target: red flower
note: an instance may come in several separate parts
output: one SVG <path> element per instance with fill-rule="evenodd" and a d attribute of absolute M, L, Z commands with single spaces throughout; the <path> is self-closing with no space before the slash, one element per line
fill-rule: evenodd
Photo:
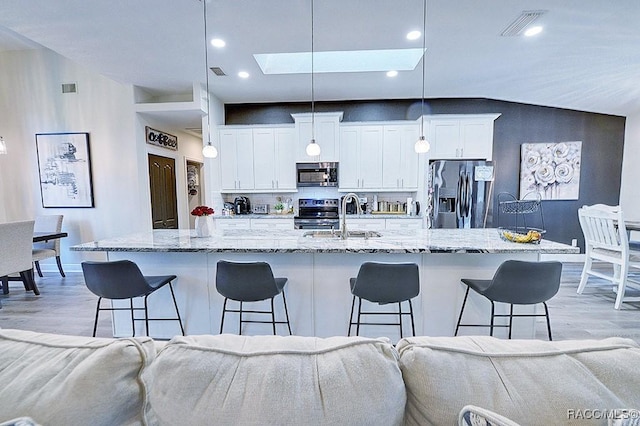
<path fill-rule="evenodd" d="M 203 206 L 198 206 L 194 208 L 191 212 L 191 215 L 198 216 L 205 216 L 214 214 L 214 209 L 207 206 L 201 205 Z"/>

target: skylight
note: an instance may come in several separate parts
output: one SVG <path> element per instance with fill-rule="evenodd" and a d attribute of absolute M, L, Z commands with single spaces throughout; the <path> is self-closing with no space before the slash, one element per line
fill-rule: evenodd
<path fill-rule="evenodd" d="M 372 50 L 314 52 L 313 73 L 362 72 L 386 72 L 390 70 L 404 71 L 415 69 L 423 54 L 423 48 L 415 48 L 411 49 L 394 49 Z M 264 74 L 298 74 L 311 72 L 311 52 L 296 52 L 292 53 L 279 53 L 253 54 L 255 59 Z"/>

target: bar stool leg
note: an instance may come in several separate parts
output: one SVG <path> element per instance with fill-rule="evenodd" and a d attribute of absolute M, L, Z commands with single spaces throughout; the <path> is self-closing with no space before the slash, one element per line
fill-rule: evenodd
<path fill-rule="evenodd" d="M 458 331 L 460 326 L 461 320 L 465 306 L 467 299 L 469 293 L 470 287 L 467 286 L 467 287 L 463 301 L 458 320 L 455 331 L 454 336 L 457 336 Z"/>
<path fill-rule="evenodd" d="M 493 301 L 491 301 L 491 313 L 490 332 L 490 336 L 493 336 L 494 326 L 494 319 L 495 309 L 495 305 Z"/>
<path fill-rule="evenodd" d="M 284 305 L 285 313 L 287 324 L 288 330 L 290 335 L 292 335 L 289 318 L 286 300 L 285 293 L 283 289 L 282 293 Z"/>
<path fill-rule="evenodd" d="M 222 334 L 223 330 L 224 321 L 226 310 L 227 298 L 225 297 L 223 305 L 223 309 L 222 313 L 220 329 L 219 334 Z"/>
<path fill-rule="evenodd" d="M 243 305 L 242 301 L 240 301 L 239 318 L 239 335 L 242 335 L 242 324 L 243 320 L 242 319 L 243 309 Z"/>
<path fill-rule="evenodd" d="M 350 334 L 353 323 L 353 316 L 355 304 L 356 295 L 355 297 L 355 294 L 352 298 L 352 302 L 351 311 L 349 319 L 349 323 L 348 332 L 347 336 L 350 337 Z"/>
<path fill-rule="evenodd" d="M 275 312 L 274 311 L 274 298 L 272 297 L 270 302 L 271 306 L 272 325 L 273 333 L 275 335 L 277 334 L 276 331 Z"/>
<path fill-rule="evenodd" d="M 361 319 L 361 307 L 362 299 L 360 298 L 358 298 L 358 312 L 356 330 L 356 336 L 359 336 L 359 332 Z"/>
<path fill-rule="evenodd" d="M 410 316 L 411 319 L 412 333 L 414 337 L 416 336 L 415 329 L 414 318 L 413 313 L 412 304 L 411 300 L 408 300 L 409 304 Z"/>
<path fill-rule="evenodd" d="M 144 297 L 144 307 L 145 323 L 146 335 L 149 336 L 149 327 L 148 308 L 147 299 L 148 295 Z"/>
<path fill-rule="evenodd" d="M 548 332 L 549 340 L 552 341 L 552 335 L 551 330 L 550 319 L 548 309 L 546 302 L 543 302 L 543 303 L 545 310 L 545 314 L 547 322 L 547 328 Z"/>
<path fill-rule="evenodd" d="M 399 316 L 400 337 L 402 340 L 403 336 L 403 332 L 402 319 L 402 309 L 401 302 L 398 302 Z"/>
<path fill-rule="evenodd" d="M 103 297 L 99 297 L 98 300 L 96 308 L 96 312 L 94 324 L 93 333 L 92 337 L 95 337 L 96 335 L 98 320 L 99 313 L 100 309 L 100 305 L 102 298 Z"/>
<path fill-rule="evenodd" d="M 132 326 L 132 337 L 135 337 L 135 324 L 134 313 L 133 300 L 134 299 L 130 298 L 130 307 Z"/>
<path fill-rule="evenodd" d="M 512 337 L 512 331 L 513 313 L 513 304 L 510 304 L 510 308 L 509 325 L 509 330 L 508 339 L 511 339 Z"/>
<path fill-rule="evenodd" d="M 182 335 L 184 336 L 185 334 L 181 319 L 176 300 L 173 289 L 171 283 L 169 283 L 169 286 L 171 293 L 173 301 L 180 327 Z"/>

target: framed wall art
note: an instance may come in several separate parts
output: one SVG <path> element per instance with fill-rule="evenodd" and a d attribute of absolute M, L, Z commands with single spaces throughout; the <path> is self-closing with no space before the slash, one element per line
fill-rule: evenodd
<path fill-rule="evenodd" d="M 42 202 L 43 208 L 63 208 L 67 207 L 90 208 L 94 206 L 91 171 L 89 137 L 89 133 L 50 133 L 46 134 L 36 134 L 36 147 Z"/>
<path fill-rule="evenodd" d="M 577 141 L 549 143 L 525 143 L 521 145 L 520 190 L 520 199 L 536 198 L 536 192 L 542 200 L 578 200 L 579 192 L 582 142 Z"/>

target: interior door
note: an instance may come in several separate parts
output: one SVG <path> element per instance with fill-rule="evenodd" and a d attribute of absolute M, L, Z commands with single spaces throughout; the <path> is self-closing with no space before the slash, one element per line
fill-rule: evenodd
<path fill-rule="evenodd" d="M 149 179 L 151 199 L 152 221 L 153 229 L 178 229 L 178 224 L 175 159 L 148 154 L 149 174 Z"/>

